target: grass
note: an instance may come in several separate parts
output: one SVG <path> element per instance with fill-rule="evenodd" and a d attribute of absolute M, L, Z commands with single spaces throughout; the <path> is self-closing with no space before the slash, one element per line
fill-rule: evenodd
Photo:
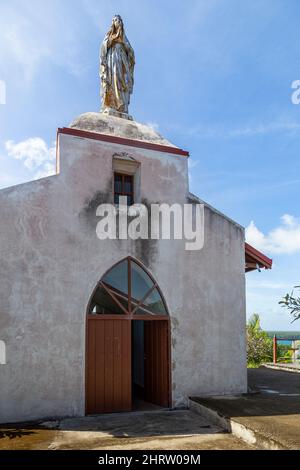
<path fill-rule="evenodd" d="M 261 365 L 260 363 L 248 362 L 247 367 L 249 369 L 256 369 L 260 367 Z"/>

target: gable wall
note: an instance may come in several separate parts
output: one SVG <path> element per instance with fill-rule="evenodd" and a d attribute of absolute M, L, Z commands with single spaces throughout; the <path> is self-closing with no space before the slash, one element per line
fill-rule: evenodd
<path fill-rule="evenodd" d="M 245 391 L 245 342 L 244 235 L 243 230 L 209 209 L 205 210 L 205 246 L 201 252 L 185 252 L 183 241 L 100 241 L 96 236 L 97 219 L 95 212 L 99 204 L 112 201 L 112 158 L 115 152 L 126 151 L 141 163 L 141 201 L 147 204 L 163 202 L 187 203 L 188 189 L 187 161 L 185 157 L 65 135 L 59 136 L 60 175 L 0 191 L 0 340 L 5 341 L 7 350 L 7 364 L 0 367 L 0 422 L 16 421 L 57 416 L 82 416 L 85 411 L 85 319 L 86 307 L 94 287 L 105 272 L 116 262 L 129 255 L 141 260 L 158 281 L 166 299 L 172 319 L 172 373 L 173 405 L 184 406 L 189 395 L 204 393 L 225 393 Z"/>

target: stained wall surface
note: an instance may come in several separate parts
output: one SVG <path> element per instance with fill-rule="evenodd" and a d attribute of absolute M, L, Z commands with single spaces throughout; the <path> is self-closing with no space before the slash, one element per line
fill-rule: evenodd
<path fill-rule="evenodd" d="M 241 227 L 209 207 L 205 207 L 205 242 L 202 251 L 185 251 L 185 242 L 180 240 L 99 240 L 96 235 L 97 222 L 96 209 L 102 203 L 113 202 L 113 156 L 125 152 L 140 164 L 140 201 L 147 205 L 154 203 L 189 203 L 187 158 L 180 155 L 69 135 L 59 134 L 58 151 L 60 174 L 0 191 L 0 339 L 6 343 L 6 365 L 0 365 L 0 422 L 10 422 L 62 416 L 83 416 L 85 412 L 85 347 L 86 309 L 91 295 L 98 281 L 112 265 L 129 255 L 141 261 L 157 280 L 164 295 L 170 312 L 172 327 L 172 398 L 174 407 L 185 406 L 190 395 L 238 393 L 246 391 L 244 233 Z"/>

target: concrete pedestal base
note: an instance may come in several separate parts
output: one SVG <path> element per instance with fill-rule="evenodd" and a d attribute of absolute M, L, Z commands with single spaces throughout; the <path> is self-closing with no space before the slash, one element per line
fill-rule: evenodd
<path fill-rule="evenodd" d="M 128 120 L 133 121 L 133 117 L 126 113 L 122 113 L 115 110 L 111 108 L 104 108 L 106 109 L 99 111 L 102 113 L 108 115 L 117 117 Z"/>

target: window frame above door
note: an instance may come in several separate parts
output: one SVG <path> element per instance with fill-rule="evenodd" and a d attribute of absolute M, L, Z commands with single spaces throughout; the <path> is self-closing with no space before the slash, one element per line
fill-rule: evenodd
<path fill-rule="evenodd" d="M 159 286 L 155 279 L 140 261 L 130 256 L 128 256 L 115 264 L 104 274 L 94 290 L 87 307 L 87 315 L 96 319 L 101 319 L 116 318 L 125 320 L 128 319 L 148 321 L 163 320 L 168 321 L 170 317 L 167 305 L 165 299 Z M 91 309 L 95 295 L 99 287 L 102 287 L 110 295 L 113 300 L 123 312 L 123 314 L 100 314 L 91 312 Z M 142 269 L 152 282 L 152 286 L 145 294 L 142 299 L 138 300 L 132 297 L 132 263 L 134 263 Z M 105 278 L 114 268 L 127 261 L 128 277 L 128 295 L 111 286 L 104 281 Z M 157 314 L 151 311 L 143 304 L 156 289 L 163 304 L 166 314 Z M 118 299 L 128 300 L 128 308 L 126 309 L 123 304 Z M 144 314 L 135 313 L 142 310 Z"/>

